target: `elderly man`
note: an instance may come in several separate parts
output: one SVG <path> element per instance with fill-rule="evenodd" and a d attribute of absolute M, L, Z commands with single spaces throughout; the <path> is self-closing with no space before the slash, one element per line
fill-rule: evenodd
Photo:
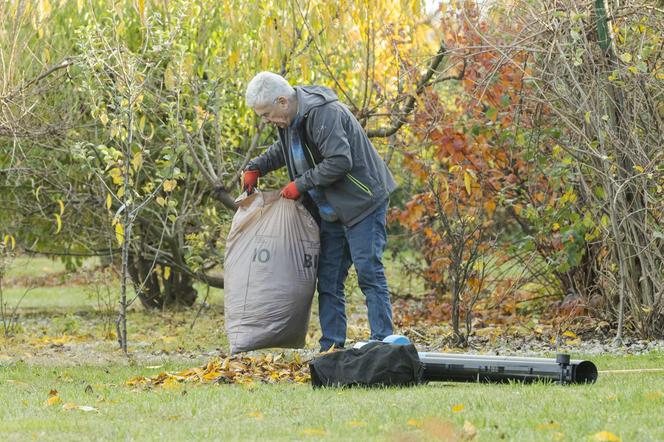
<path fill-rule="evenodd" d="M 344 347 L 347 327 L 345 309 L 344 284 L 351 264 L 355 265 L 360 288 L 365 296 L 372 339 L 382 339 L 392 333 L 392 313 L 382 259 L 386 241 L 386 213 L 389 195 L 396 187 L 393 177 L 355 117 L 329 88 L 318 86 L 291 87 L 283 77 L 270 72 L 260 72 L 249 82 L 246 93 L 246 102 L 260 117 L 278 127 L 279 139 L 264 153 L 250 162 L 244 172 L 244 185 L 249 191 L 256 185 L 258 177 L 286 165 L 291 181 L 281 191 L 281 197 L 312 202 L 320 217 L 320 231 L 321 247 L 318 268 L 318 283 L 319 315 L 322 332 L 320 341 L 321 351 Z"/>

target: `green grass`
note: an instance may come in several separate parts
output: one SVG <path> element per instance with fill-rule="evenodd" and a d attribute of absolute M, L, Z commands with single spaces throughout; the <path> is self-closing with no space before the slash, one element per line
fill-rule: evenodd
<path fill-rule="evenodd" d="M 252 388 L 233 385 L 184 385 L 174 389 L 136 390 L 124 385 L 124 381 L 138 374 L 149 375 L 161 370 L 183 368 L 182 364 L 168 364 L 158 370 L 128 365 L 60 367 L 39 366 L 17 363 L 2 369 L 0 376 L 0 403 L 7 405 L 0 408 L 0 440 L 57 440 L 80 439 L 113 440 L 308 440 L 439 440 L 444 430 L 452 425 L 459 430 L 467 420 L 477 429 L 477 440 L 585 440 L 601 431 L 609 431 L 626 441 L 664 440 L 664 428 L 658 423 L 664 404 L 662 373 L 601 374 L 597 384 L 588 386 L 526 385 L 511 384 L 505 385 L 435 383 L 414 388 L 390 389 L 330 389 L 314 390 L 308 385 L 259 385 Z M 603 356 L 595 359 L 601 369 L 614 368 L 661 367 L 664 363 L 664 354 L 652 354 L 648 356 L 626 357 Z M 66 411 L 61 405 L 45 406 L 50 389 L 57 389 L 64 403 L 95 406 L 100 412 Z M 464 405 L 461 411 L 452 411 L 457 405 Z"/>
<path fill-rule="evenodd" d="M 21 256 L 11 261 L 11 263 L 8 269 L 8 275 L 17 277 L 34 276 L 42 274 L 47 274 L 60 273 L 65 271 L 65 265 L 60 260 L 39 256 Z M 90 264 L 95 260 L 89 260 Z"/>
<path fill-rule="evenodd" d="M 39 287 L 28 293 L 19 310 L 20 329 L 15 337 L 0 339 L 0 440 L 291 440 L 378 440 L 397 441 L 444 440 L 453 431 L 461 432 L 466 421 L 478 431 L 475 440 L 590 440 L 601 431 L 609 431 L 625 441 L 664 440 L 664 428 L 658 423 L 664 407 L 664 373 L 656 372 L 601 374 L 597 383 L 589 386 L 456 384 L 438 383 L 403 389 L 313 389 L 308 385 L 295 384 L 242 386 L 236 385 L 181 385 L 173 389 L 140 390 L 129 387 L 124 382 L 137 375 L 154 375 L 164 370 L 175 371 L 202 364 L 210 358 L 204 354 L 218 348 L 228 350 L 223 330 L 223 292 L 214 289 L 193 330 L 190 326 L 199 309 L 146 313 L 139 307 L 131 311 L 128 318 L 131 359 L 125 358 L 118 350 L 113 333 L 118 287 L 114 282 L 106 299 L 98 300 L 94 284 Z M 664 367 L 664 353 L 653 353 L 642 356 L 592 356 L 600 370 Z M 62 269 L 41 260 L 22 261 L 12 270 L 11 277 L 34 274 L 36 268 L 45 273 L 62 273 Z M 54 388 L 64 403 L 93 406 L 99 411 L 64 410 L 61 404 L 47 406 L 45 402 Z M 4 299 L 11 307 L 26 289 L 18 285 L 4 288 Z M 367 334 L 365 317 L 352 319 L 349 331 L 360 337 Z M 362 308 L 363 300 L 350 283 L 349 303 L 354 312 Z M 318 332 L 314 303 L 308 347 L 314 349 Z M 52 338 L 71 338 L 63 344 L 54 344 Z M 199 300 L 205 295 L 202 285 Z"/>

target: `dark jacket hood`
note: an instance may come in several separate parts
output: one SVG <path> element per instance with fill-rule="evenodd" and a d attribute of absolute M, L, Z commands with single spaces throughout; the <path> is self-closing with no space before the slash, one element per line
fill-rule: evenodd
<path fill-rule="evenodd" d="M 338 97 L 334 91 L 324 86 L 301 86 L 299 87 L 295 87 L 298 103 L 298 117 L 300 118 L 308 114 L 312 109 L 334 101 L 339 101 Z"/>

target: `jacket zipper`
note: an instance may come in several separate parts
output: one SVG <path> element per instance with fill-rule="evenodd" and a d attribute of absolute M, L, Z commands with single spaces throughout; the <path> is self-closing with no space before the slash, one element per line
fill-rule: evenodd
<path fill-rule="evenodd" d="M 364 184 L 359 180 L 349 173 L 348 174 L 347 172 L 346 177 L 362 191 L 367 194 L 371 197 L 373 197 L 373 194 L 371 190 Z M 306 144 L 304 145 L 310 157 L 312 164 L 316 164 L 315 160 L 312 153 Z"/>

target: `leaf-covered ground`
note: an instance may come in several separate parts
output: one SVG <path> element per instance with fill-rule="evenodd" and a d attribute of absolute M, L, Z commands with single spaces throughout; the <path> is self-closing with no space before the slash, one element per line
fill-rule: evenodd
<path fill-rule="evenodd" d="M 386 440 L 403 441 L 442 440 L 664 440 L 664 432 L 657 420 L 664 407 L 664 358 L 660 342 L 632 341 L 617 347 L 599 333 L 589 334 L 587 329 L 566 327 L 545 321 L 488 325 L 478 329 L 468 351 L 508 354 L 553 354 L 557 349 L 592 358 L 601 370 L 598 382 L 593 386 L 519 385 L 488 385 L 437 383 L 404 389 L 313 390 L 308 383 L 307 360 L 315 354 L 319 334 L 314 312 L 306 349 L 294 351 L 261 351 L 229 358 L 223 328 L 223 294 L 214 290 L 207 300 L 208 306 L 172 313 L 147 313 L 136 307 L 129 315 L 130 358 L 118 351 L 114 330 L 116 282 L 103 280 L 94 269 L 71 275 L 46 260 L 24 262 L 3 294 L 8 305 L 15 305 L 30 285 L 40 285 L 26 294 L 17 312 L 18 326 L 11 337 L 0 337 L 0 404 L 0 440 L 134 439 L 145 440 Z M 394 310 L 402 331 L 423 349 L 449 350 L 450 332 L 448 325 L 406 320 L 399 309 Z M 349 339 L 364 340 L 368 332 L 360 294 L 351 292 Z M 37 282 L 34 273 L 42 274 Z"/>

